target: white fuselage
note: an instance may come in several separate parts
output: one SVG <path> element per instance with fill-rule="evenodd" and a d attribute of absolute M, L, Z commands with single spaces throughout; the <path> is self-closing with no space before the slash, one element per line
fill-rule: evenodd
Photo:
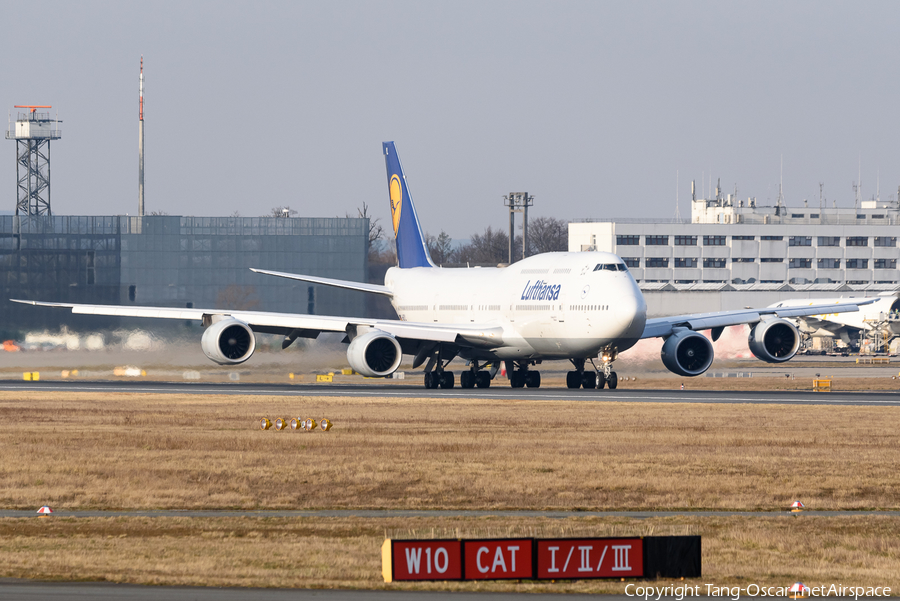
<path fill-rule="evenodd" d="M 646 304 L 639 288 L 619 257 L 610 253 L 581 252 L 577 253 L 547 253 L 527 258 L 505 268 L 437 268 L 389 269 L 384 283 L 393 293 L 392 303 L 401 320 L 414 322 L 482 325 L 502 327 L 504 345 L 494 349 L 461 351 L 463 358 L 516 359 L 591 358 L 604 350 L 620 352 L 633 346 L 643 332 L 646 319 Z"/>

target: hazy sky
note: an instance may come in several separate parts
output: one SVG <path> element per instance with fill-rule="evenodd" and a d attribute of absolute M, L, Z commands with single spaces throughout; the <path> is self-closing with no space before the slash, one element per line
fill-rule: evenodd
<path fill-rule="evenodd" d="M 829 204 L 852 206 L 860 159 L 864 198 L 874 195 L 879 174 L 882 199 L 896 194 L 900 178 L 900 131 L 896 128 L 900 90 L 900 4 L 893 2 L 535 2 L 531 1 L 375 2 L 178 2 L 5 2 L 5 50 L 0 77 L 0 96 L 15 120 L 14 104 L 51 104 L 63 120 L 63 140 L 52 143 L 52 204 L 55 214 L 135 214 L 137 205 L 138 64 L 145 58 L 146 207 L 172 214 L 257 216 L 286 203 L 304 216 L 341 216 L 366 202 L 387 225 L 388 197 L 381 141 L 395 139 L 425 231 L 465 238 L 489 225 L 504 227 L 503 194 L 525 190 L 536 197 L 532 214 L 562 217 L 670 217 L 674 214 L 677 170 L 682 216 L 688 215 L 691 179 L 721 178 L 723 188 L 768 205 L 776 200 L 782 154 L 787 206 L 817 205 L 821 181 Z M 15 143 L 6 140 L 0 170 L 0 209 L 15 209 Z"/>

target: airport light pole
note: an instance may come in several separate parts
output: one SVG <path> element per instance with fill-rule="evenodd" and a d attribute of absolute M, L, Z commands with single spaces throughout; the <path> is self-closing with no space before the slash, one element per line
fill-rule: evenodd
<path fill-rule="evenodd" d="M 504 197 L 504 206 L 509 207 L 509 235 L 508 258 L 509 265 L 513 263 L 514 236 L 514 231 L 515 213 L 519 212 L 523 213 L 523 247 L 522 245 L 523 258 L 526 258 L 527 246 L 527 229 L 528 207 L 533 205 L 534 197 L 529 196 L 527 192 L 512 192 Z"/>

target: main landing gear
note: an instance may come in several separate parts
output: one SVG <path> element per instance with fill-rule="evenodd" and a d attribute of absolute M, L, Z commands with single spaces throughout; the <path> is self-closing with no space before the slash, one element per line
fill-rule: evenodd
<path fill-rule="evenodd" d="M 478 361 L 471 361 L 469 370 L 460 373 L 459 384 L 463 389 L 480 388 L 489 388 L 494 375 L 498 372 L 498 367 L 494 366 L 490 370 L 484 369 L 491 364 L 483 364 L 479 365 Z M 438 388 L 447 389 L 454 388 L 455 380 L 453 373 L 445 370 L 446 364 L 437 364 L 434 371 L 426 371 L 424 378 L 425 388 L 434 389 Z"/>
<path fill-rule="evenodd" d="M 520 362 L 506 361 L 506 367 L 511 387 L 516 388 L 528 387 L 529 388 L 539 388 L 541 384 L 541 379 L 540 372 L 529 369 L 529 364 L 534 364 L 534 362 L 524 361 Z"/>
<path fill-rule="evenodd" d="M 567 387 L 571 389 L 582 388 L 586 389 L 603 388 L 607 386 L 611 389 L 617 389 L 618 377 L 611 367 L 616 355 L 611 351 L 605 351 L 600 354 L 600 368 L 595 365 L 593 358 L 590 362 L 595 371 L 585 371 L 585 359 L 570 359 L 576 369 L 568 372 L 566 380 Z"/>

